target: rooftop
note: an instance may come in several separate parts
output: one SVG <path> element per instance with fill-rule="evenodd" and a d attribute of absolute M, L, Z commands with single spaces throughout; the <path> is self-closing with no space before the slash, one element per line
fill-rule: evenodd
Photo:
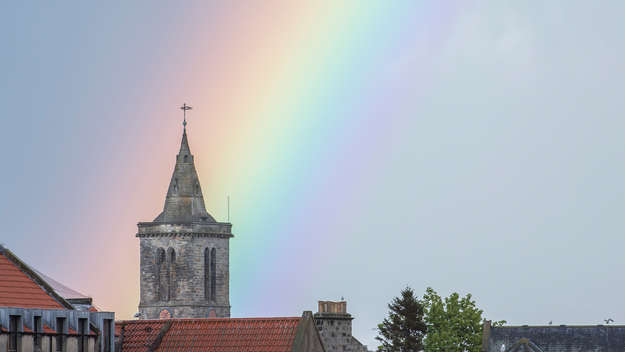
<path fill-rule="evenodd" d="M 237 318 L 215 319 L 182 319 L 120 321 L 116 322 L 121 338 L 121 350 L 125 352 L 156 351 L 200 351 L 223 352 L 228 351 L 257 352 L 284 352 L 291 351 L 294 343 L 298 326 L 302 318 L 298 317 L 286 317 L 282 318 Z"/>
<path fill-rule="evenodd" d="M 491 327 L 489 322 L 485 322 L 482 351 L 493 352 L 537 351 L 546 352 L 591 351 L 611 352 L 623 351 L 625 347 L 625 326 L 617 325 L 580 325 L 515 326 Z"/>
<path fill-rule="evenodd" d="M 0 307 L 32 308 L 51 309 L 72 309 L 71 305 L 55 292 L 53 288 L 41 277 L 32 269 L 5 247 L 0 246 Z"/>

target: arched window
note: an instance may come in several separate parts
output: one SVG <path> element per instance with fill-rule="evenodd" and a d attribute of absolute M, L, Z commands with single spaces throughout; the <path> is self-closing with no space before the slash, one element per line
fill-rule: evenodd
<path fill-rule="evenodd" d="M 210 287 L 211 293 L 211 298 L 214 302 L 216 299 L 216 249 L 212 247 L 211 251 L 210 260 L 210 269 L 211 283 Z"/>
<path fill-rule="evenodd" d="M 205 300 L 209 301 L 211 297 L 210 294 L 210 252 L 209 248 L 205 248 L 204 251 L 204 290 Z"/>
<path fill-rule="evenodd" d="M 176 279 L 175 270 L 176 266 L 175 265 L 175 261 L 176 257 L 174 249 L 170 247 L 168 250 L 168 256 L 167 277 L 168 287 L 167 298 L 167 302 L 175 297 L 175 289 Z"/>
<path fill-rule="evenodd" d="M 166 297 L 168 289 L 167 280 L 168 275 L 167 271 L 166 254 L 164 248 L 158 248 L 156 252 L 156 276 L 156 294 L 157 300 L 167 300 L 167 297 Z"/>
<path fill-rule="evenodd" d="M 188 155 L 185 154 L 183 158 L 184 162 L 187 162 L 188 158 Z"/>

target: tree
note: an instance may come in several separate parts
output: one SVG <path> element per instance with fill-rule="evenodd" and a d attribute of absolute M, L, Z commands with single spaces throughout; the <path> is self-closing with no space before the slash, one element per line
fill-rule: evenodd
<path fill-rule="evenodd" d="M 482 310 L 477 308 L 475 301 L 471 299 L 473 295 L 469 294 L 462 298 L 455 292 L 443 300 L 433 289 L 428 287 L 422 301 L 425 308 L 425 320 L 427 328 L 427 334 L 423 340 L 425 352 L 480 352 L 482 335 Z M 504 325 L 505 321 L 494 322 L 494 326 Z"/>
<path fill-rule="evenodd" d="M 415 352 L 423 350 L 423 338 L 426 331 L 426 325 L 424 321 L 424 305 L 415 297 L 414 292 L 410 287 L 406 287 L 401 293 L 401 297 L 397 297 L 387 306 L 390 310 L 389 315 L 378 327 L 379 336 L 375 338 L 383 344 L 378 347 L 378 351 L 387 352 Z"/>

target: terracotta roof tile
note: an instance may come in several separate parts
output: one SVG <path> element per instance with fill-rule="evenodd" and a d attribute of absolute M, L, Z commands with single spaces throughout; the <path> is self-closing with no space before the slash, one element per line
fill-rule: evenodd
<path fill-rule="evenodd" d="M 193 352 L 200 351 L 223 352 L 284 352 L 291 351 L 297 328 L 301 318 L 297 317 L 288 317 L 286 318 L 250 318 L 216 319 L 186 319 L 125 321 L 116 323 L 124 327 L 122 346 L 122 352 L 133 352 L 148 351 L 149 346 L 156 343 L 160 331 L 167 328 L 166 323 L 171 325 L 164 333 L 156 351 L 178 351 Z"/>
<path fill-rule="evenodd" d="M 0 290 L 0 306 L 27 308 L 60 309 L 66 308 L 62 305 L 37 284 L 14 263 L 5 256 L 4 253 L 0 253 Z"/>
<path fill-rule="evenodd" d="M 165 320 L 140 320 L 136 321 L 127 321 L 117 322 L 115 326 L 119 326 L 122 331 L 123 329 L 122 351 L 136 352 L 143 351 L 148 351 L 150 346 L 155 340 L 160 330 L 165 323 Z"/>

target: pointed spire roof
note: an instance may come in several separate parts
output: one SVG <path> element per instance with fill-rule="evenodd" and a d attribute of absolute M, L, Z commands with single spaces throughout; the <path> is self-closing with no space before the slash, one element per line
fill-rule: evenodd
<path fill-rule="evenodd" d="M 186 130 L 186 126 L 183 130 L 183 134 L 179 154 L 185 153 L 189 155 L 191 155 L 190 150 L 188 143 L 188 140 Z"/>
<path fill-rule="evenodd" d="M 194 163 L 194 158 L 190 151 L 186 130 L 186 123 L 184 123 L 183 134 L 179 153 L 176 158 L 176 162 L 174 170 L 168 190 L 163 211 L 154 221 L 164 223 L 216 223 L 215 219 L 206 211 L 199 180 Z"/>

